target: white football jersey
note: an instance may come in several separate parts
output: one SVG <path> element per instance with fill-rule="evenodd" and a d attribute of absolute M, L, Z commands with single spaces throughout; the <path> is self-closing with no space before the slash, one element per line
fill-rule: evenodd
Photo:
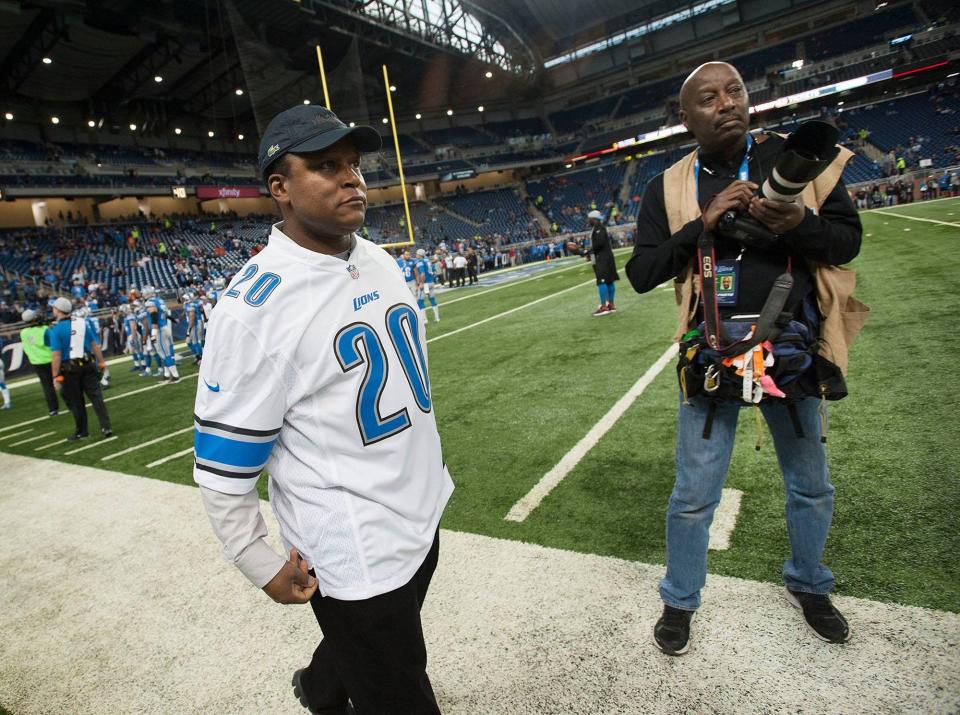
<path fill-rule="evenodd" d="M 317 574 L 321 593 L 343 600 L 362 600 L 400 587 L 412 578 L 428 552 L 453 485 L 445 466 L 431 402 L 424 321 L 393 258 L 374 244 L 359 237 L 347 261 L 305 249 L 284 235 L 275 224 L 267 247 L 242 267 L 220 299 L 209 323 L 195 406 L 195 482 L 222 493 L 242 494 L 254 489 L 262 468 L 270 472 L 269 495 L 287 549 L 295 546 Z"/>

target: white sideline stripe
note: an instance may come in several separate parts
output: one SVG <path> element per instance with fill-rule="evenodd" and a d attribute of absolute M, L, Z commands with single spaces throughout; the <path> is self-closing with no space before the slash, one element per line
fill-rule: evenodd
<path fill-rule="evenodd" d="M 115 435 L 108 438 L 96 441 L 81 447 L 65 452 L 65 455 L 70 455 L 90 449 L 99 446 L 117 439 Z"/>
<path fill-rule="evenodd" d="M 575 256 L 580 260 L 572 265 L 563 267 L 556 270 L 542 270 L 536 275 L 514 281 L 507 282 L 489 289 L 473 293 L 447 301 L 438 301 L 438 305 L 442 307 L 464 300 L 484 295 L 505 288 L 510 287 L 546 277 L 555 275 L 586 265 L 591 265 L 584 262 L 581 256 Z M 632 249 L 626 247 L 614 250 L 615 255 Z M 523 266 L 518 266 L 517 269 L 521 268 Z"/>
<path fill-rule="evenodd" d="M 35 448 L 35 451 L 39 451 L 47 449 L 57 445 L 62 444 L 68 442 L 68 438 L 64 438 L 54 442 L 39 446 Z"/>
<path fill-rule="evenodd" d="M 33 377 L 31 378 L 26 378 L 12 383 L 8 383 L 8 387 L 12 389 L 20 387 L 39 383 L 39 377 Z M 132 356 L 128 355 L 122 355 L 106 361 L 106 365 L 109 366 L 123 362 L 132 361 Z M 174 349 L 181 348 L 187 344 L 183 342 L 174 345 Z M 191 353 L 187 353 L 178 357 L 187 357 Z"/>
<path fill-rule="evenodd" d="M 960 197 L 950 196 L 952 197 L 943 197 L 935 199 L 921 200 L 916 202 L 912 202 L 908 204 L 900 204 L 890 207 L 880 207 L 868 209 L 861 209 L 859 213 L 870 212 L 886 212 L 891 208 L 898 208 L 902 206 L 915 205 L 925 205 L 936 202 L 960 199 Z"/>
<path fill-rule="evenodd" d="M 49 436 L 54 434 L 54 431 L 50 431 L 42 434 L 15 442 L 6 446 L 12 447 L 38 440 Z"/>
<path fill-rule="evenodd" d="M 504 518 L 508 521 L 522 522 L 563 479 L 599 441 L 613 426 L 625 412 L 676 355 L 676 344 L 671 344 L 658 359 L 569 452 L 522 498 L 515 504 Z"/>
<path fill-rule="evenodd" d="M 29 428 L 25 430 L 0 437 L 0 440 L 4 440 L 12 438 L 33 431 L 33 428 Z"/>
<path fill-rule="evenodd" d="M 926 222 L 958 228 L 960 228 L 960 223 L 955 223 L 919 217 L 915 217 L 887 211 L 883 214 L 886 216 L 891 216 L 914 221 Z"/>
<path fill-rule="evenodd" d="M 586 281 L 548 295 L 489 317 L 468 325 L 434 337 L 427 340 L 428 343 L 448 337 L 511 314 L 526 308 L 556 297 L 589 284 L 595 284 L 596 280 L 594 277 Z"/>
<path fill-rule="evenodd" d="M 735 489 L 723 488 L 720 501 L 715 511 L 713 521 L 709 533 L 709 541 L 708 548 L 712 550 L 727 550 L 730 546 L 730 538 L 734 530 L 740 509 L 743 491 Z"/>
<path fill-rule="evenodd" d="M 106 402 L 123 398 L 136 394 L 166 386 L 167 382 L 159 382 L 159 383 L 142 388 L 106 398 L 103 400 Z M 190 375 L 181 376 L 180 381 L 198 377 L 199 373 L 198 372 Z M 91 407 L 91 403 L 87 403 L 86 406 Z"/>
<path fill-rule="evenodd" d="M 124 455 L 129 453 L 165 440 L 171 437 L 179 435 L 189 431 L 193 431 L 194 427 L 191 426 L 151 440 L 103 457 L 100 461 L 107 461 Z"/>
<path fill-rule="evenodd" d="M 162 387 L 168 385 L 164 381 L 159 383 L 105 398 L 104 403 L 108 402 Z M 0 428 L 0 433 L 35 423 L 44 420 L 50 419 L 50 416 L 43 416 L 11 425 L 6 427 Z M 180 381 L 198 377 L 199 372 L 188 375 L 181 376 Z M 93 404 L 87 403 L 84 405 L 89 408 Z"/>
<path fill-rule="evenodd" d="M 149 469 L 177 458 L 184 456 L 193 452 L 193 448 L 192 445 L 189 449 L 183 450 L 150 463 L 146 465 Z"/>

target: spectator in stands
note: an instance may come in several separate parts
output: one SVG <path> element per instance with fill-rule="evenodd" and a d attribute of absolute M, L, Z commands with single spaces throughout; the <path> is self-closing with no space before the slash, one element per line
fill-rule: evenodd
<path fill-rule="evenodd" d="M 851 152 L 844 149 L 820 176 L 808 185 L 802 202 L 781 202 L 757 197 L 756 190 L 785 143 L 778 135 L 749 133 L 749 99 L 744 82 L 734 66 L 712 61 L 694 70 L 680 89 L 681 119 L 698 144 L 694 150 L 648 184 L 638 220 L 634 252 L 626 271 L 635 290 L 646 293 L 672 277 L 677 281 L 679 319 L 675 339 L 685 338 L 694 355 L 683 349 L 686 360 L 704 354 L 684 386 L 677 425 L 676 482 L 667 508 L 666 573 L 659 586 L 665 610 L 654 628 L 655 643 L 665 653 L 679 656 L 688 650 L 692 614 L 700 605 L 700 592 L 705 582 L 708 532 L 727 472 L 740 410 L 736 378 L 727 380 L 730 401 L 718 401 L 721 382 L 708 392 L 723 362 L 707 358 L 706 348 L 715 343 L 721 318 L 729 321 L 732 313 L 759 313 L 779 276 L 789 264 L 795 287 L 783 307 L 797 321 L 805 320 L 807 306 L 824 319 L 801 326 L 836 351 L 818 356 L 832 366 L 820 378 L 805 371 L 795 397 L 788 402 L 767 396 L 759 407 L 771 430 L 786 486 L 786 513 L 791 554 L 782 568 L 787 600 L 802 612 L 807 625 L 826 641 L 841 643 L 849 639 L 848 623 L 828 599 L 835 577 L 821 561 L 833 510 L 833 498 L 818 412 L 817 382 L 825 377 L 834 397 L 846 393 L 841 371 L 846 365 L 846 348 L 859 328 L 854 314 L 840 315 L 840 305 L 854 311 L 857 302 L 831 278 L 834 274 L 819 266 L 845 264 L 858 254 L 863 236 L 859 218 L 840 176 Z M 746 212 L 777 236 L 761 251 L 714 234 L 721 216 L 728 210 Z M 737 295 L 726 285 L 725 302 L 709 313 L 701 307 L 699 285 L 706 283 L 704 294 L 712 302 L 717 300 L 714 269 L 723 262 L 737 273 Z M 698 245 L 715 240 L 716 258 L 704 248 L 706 260 L 698 261 Z M 817 295 L 831 295 L 832 301 L 819 304 Z"/>
<path fill-rule="evenodd" d="M 906 170 L 906 162 L 903 156 L 897 158 L 896 163 L 897 173 L 902 176 Z"/>

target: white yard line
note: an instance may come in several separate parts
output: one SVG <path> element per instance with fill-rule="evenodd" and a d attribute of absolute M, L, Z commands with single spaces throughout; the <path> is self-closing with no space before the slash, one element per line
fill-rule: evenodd
<path fill-rule="evenodd" d="M 465 326 L 434 337 L 427 340 L 428 343 L 448 337 L 509 315 L 526 308 L 556 297 L 589 284 L 594 284 L 596 281 L 595 277 L 591 279 L 524 304 Z"/>
<path fill-rule="evenodd" d="M 171 437 L 176 436 L 191 431 L 195 428 L 191 426 L 162 436 L 146 442 L 124 449 L 120 451 L 101 458 L 101 461 L 108 461 L 148 446 L 152 445 L 165 440 Z"/>
<path fill-rule="evenodd" d="M 885 216 L 890 216 L 915 221 L 924 222 L 948 226 L 958 228 L 960 228 L 960 223 L 954 223 L 931 219 L 910 216 L 898 213 L 888 211 L 883 214 Z"/>
<path fill-rule="evenodd" d="M 860 210 L 860 213 L 871 212 L 886 212 L 890 209 L 894 209 L 914 205 L 925 205 L 942 201 L 956 200 L 960 198 L 960 197 L 942 197 L 937 199 L 927 200 L 922 200 L 905 204 L 898 204 L 894 206 L 873 208 L 871 209 L 864 209 Z"/>
<path fill-rule="evenodd" d="M 662 371 L 676 356 L 676 344 L 671 344 L 658 359 L 571 450 L 522 498 L 515 504 L 504 518 L 508 521 L 522 522 L 565 477 L 614 425 L 633 403 Z"/>
<path fill-rule="evenodd" d="M 150 463 L 146 465 L 148 468 L 152 468 L 194 452 L 192 445 L 190 448 L 183 450 Z"/>
<path fill-rule="evenodd" d="M 77 448 L 66 452 L 65 455 L 70 455 L 87 450 L 92 448 L 97 447 L 117 439 L 115 435 L 108 438 L 100 440 L 95 441 L 82 447 Z"/>
<path fill-rule="evenodd" d="M 42 434 L 15 442 L 8 445 L 7 446 L 11 447 L 20 445 L 35 441 L 54 434 L 54 431 L 50 431 Z"/>
<path fill-rule="evenodd" d="M 68 442 L 68 438 L 65 438 L 49 443 L 35 448 L 35 451 L 39 451 L 51 448 L 58 445 L 63 444 Z"/>
<path fill-rule="evenodd" d="M 33 428 L 29 428 L 24 430 L 0 437 L 0 441 L 12 438 L 33 431 Z"/>
<path fill-rule="evenodd" d="M 140 388 L 108 397 L 104 398 L 104 402 L 109 402 L 145 392 L 151 390 L 166 386 L 166 382 L 159 382 L 159 383 Z M 11 425 L 6 427 L 0 428 L 0 433 L 49 419 L 49 416 L 43 416 Z M 181 381 L 198 377 L 199 372 L 188 375 L 181 376 Z M 86 407 L 92 407 L 91 403 L 86 403 Z"/>
<path fill-rule="evenodd" d="M 715 511 L 709 534 L 709 543 L 708 548 L 712 550 L 727 550 L 730 546 L 730 538 L 734 530 L 740 509 L 743 492 L 736 489 L 723 488 L 721 499 Z"/>

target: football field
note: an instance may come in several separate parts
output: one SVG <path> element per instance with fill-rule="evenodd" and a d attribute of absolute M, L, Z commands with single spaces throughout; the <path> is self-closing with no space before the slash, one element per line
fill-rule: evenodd
<path fill-rule="evenodd" d="M 616 315 L 591 317 L 597 301 L 591 266 L 574 257 L 494 286 L 451 290 L 440 295 L 442 321 L 428 324 L 429 356 L 434 402 L 446 460 L 457 487 L 442 522 L 445 528 L 647 563 L 663 563 L 664 511 L 672 483 L 677 390 L 673 360 L 661 358 L 669 347 L 675 312 L 672 287 L 664 286 L 642 296 L 633 292 L 621 270 Z M 951 374 L 960 346 L 955 328 L 960 310 L 960 198 L 863 213 L 864 244 L 858 260 L 858 297 L 872 308 L 871 317 L 850 354 L 849 398 L 830 405 L 829 455 L 836 496 L 836 511 L 825 559 L 837 576 L 839 594 L 960 612 L 960 542 L 955 517 L 960 510 L 960 424 Z M 13 388 L 14 409 L 0 413 L 0 451 L 191 484 L 192 407 L 197 371 L 184 360 L 181 383 L 167 386 L 128 371 L 129 363 L 113 364 L 113 385 L 106 393 L 116 438 L 67 444 L 73 421 L 65 410 L 56 418 L 47 418 L 37 384 Z M 729 548 L 711 551 L 710 572 L 777 583 L 786 550 L 783 485 L 766 428 L 756 452 L 754 415 L 744 410 L 727 487 L 738 492 L 739 509 L 728 512 Z M 550 472 L 560 480 L 519 520 L 508 520 L 507 514 Z M 621 250 L 617 265 L 624 264 L 630 252 Z"/>
<path fill-rule="evenodd" d="M 441 562 L 424 613 L 434 685 L 445 712 L 849 712 L 856 697 L 867 711 L 953 712 L 960 701 L 956 648 L 960 635 L 960 534 L 960 430 L 950 373 L 960 342 L 955 329 L 960 302 L 960 198 L 863 213 L 864 245 L 857 262 L 858 296 L 873 311 L 850 356 L 849 398 L 830 405 L 829 455 L 837 508 L 824 559 L 838 577 L 836 593 L 851 622 L 855 640 L 839 649 L 825 646 L 808 635 L 776 590 L 787 545 L 782 481 L 766 428 L 757 452 L 752 412 L 744 410 L 724 496 L 711 537 L 708 584 L 690 655 L 678 660 L 659 655 L 650 642 L 664 549 L 664 514 L 673 479 L 673 441 L 678 395 L 670 338 L 676 318 L 672 286 L 637 296 L 621 271 L 616 314 L 598 318 L 592 268 L 578 257 L 523 269 L 440 295 L 442 322 L 427 324 L 431 386 L 445 457 L 457 487 L 444 516 Z M 0 565 L 9 579 L 0 626 L 9 634 L 0 647 L 0 704 L 15 713 L 64 709 L 79 712 L 294 712 L 286 686 L 290 669 L 311 651 L 317 635 L 309 610 L 273 607 L 221 559 L 192 484 L 192 409 L 197 373 L 185 358 L 179 385 L 162 385 L 116 360 L 107 397 L 116 437 L 68 444 L 72 417 L 47 418 L 38 384 L 13 381 L 13 409 L 0 412 L 0 497 L 6 530 Z"/>

